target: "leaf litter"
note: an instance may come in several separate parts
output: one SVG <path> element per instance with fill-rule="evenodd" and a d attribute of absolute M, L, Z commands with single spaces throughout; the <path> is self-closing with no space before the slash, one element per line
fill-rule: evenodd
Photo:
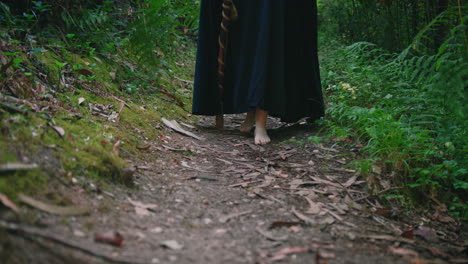
<path fill-rule="evenodd" d="M 118 247 L 123 247 L 124 242 L 124 238 L 123 237 L 119 232 L 113 231 L 109 231 L 107 232 L 99 233 L 95 234 L 94 240 L 97 242 L 103 243 Z"/>
<path fill-rule="evenodd" d="M 379 207 L 374 196 L 363 196 L 364 187 L 358 175 L 353 171 L 333 170 L 326 166 L 335 166 L 336 162 L 324 162 L 309 150 L 307 145 L 289 148 L 295 152 L 277 154 L 288 149 L 283 145 L 274 143 L 263 147 L 265 151 L 255 150 L 245 144 L 246 138 L 233 133 L 228 135 L 209 130 L 200 132 L 199 136 L 210 139 L 201 143 L 190 136 L 174 134 L 164 136 L 167 142 L 174 141 L 188 149 L 194 148 L 198 151 L 196 155 L 187 156 L 184 151 L 167 151 L 156 147 L 148 149 L 148 154 L 157 156 L 158 161 L 152 164 L 137 162 L 132 164 L 143 164 L 152 170 L 143 171 L 136 180 L 137 190 L 127 191 L 115 190 L 112 199 L 121 209 L 123 220 L 108 218 L 106 224 L 125 224 L 126 232 L 141 233 L 145 236 L 126 237 L 126 248 L 136 249 L 125 253 L 134 256 L 141 254 L 153 258 L 156 253 L 161 263 L 177 262 L 184 263 L 208 263 L 210 258 L 242 263 L 258 263 L 278 261 L 301 263 L 315 259 L 322 263 L 327 263 L 333 259 L 349 259 L 355 263 L 375 263 L 375 255 L 383 256 L 379 263 L 407 263 L 406 257 L 417 259 L 416 255 L 406 249 L 414 250 L 418 255 L 421 250 L 445 259 L 450 259 L 443 253 L 451 251 L 439 250 L 439 245 L 432 242 L 431 237 L 432 233 L 426 230 L 417 235 L 413 233 L 414 239 L 403 238 L 396 230 L 408 230 L 411 226 L 404 226 L 403 221 L 382 217 L 379 223 L 372 217 Z M 265 243 L 272 252 L 261 253 L 258 238 Z M 327 158 L 332 161 L 341 157 L 335 155 Z M 213 177 L 216 181 L 204 180 L 204 176 Z M 445 213 L 442 208 L 436 218 Z M 154 245 L 145 251 L 144 245 Z M 158 143 L 144 142 L 157 147 Z M 70 230 L 83 230 L 78 226 Z M 185 125 L 184 130 L 193 129 Z M 196 183 L 188 180 L 202 180 Z M 204 219 L 218 219 L 210 222 Z M 109 243 L 119 245 L 118 241 Z M 159 227 L 153 231 L 155 225 Z"/>
<path fill-rule="evenodd" d="M 4 206 L 8 207 L 9 208 L 15 212 L 15 213 L 19 213 L 19 210 L 17 206 L 5 195 L 1 193 L 0 194 L 0 200 Z"/>

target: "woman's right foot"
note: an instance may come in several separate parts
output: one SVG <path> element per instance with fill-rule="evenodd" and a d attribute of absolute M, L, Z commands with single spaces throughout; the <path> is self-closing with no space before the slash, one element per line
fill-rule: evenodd
<path fill-rule="evenodd" d="M 255 113 L 255 127 L 256 125 L 255 132 L 255 136 L 254 143 L 258 145 L 262 145 L 267 144 L 271 142 L 271 140 L 267 133 L 266 124 L 267 120 L 268 112 L 262 109 L 258 108 L 257 109 Z"/>
<path fill-rule="evenodd" d="M 262 145 L 267 144 L 271 142 L 271 140 L 267 133 L 267 131 L 265 127 L 256 127 L 255 130 L 255 136 L 254 141 L 256 145 Z"/>

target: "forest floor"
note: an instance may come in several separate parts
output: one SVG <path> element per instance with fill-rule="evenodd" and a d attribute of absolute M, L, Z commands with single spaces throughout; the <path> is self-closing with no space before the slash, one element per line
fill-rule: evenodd
<path fill-rule="evenodd" d="M 359 149 L 349 149 L 346 145 L 312 142 L 306 139 L 314 134 L 321 136 L 313 126 L 305 124 L 286 125 L 270 118 L 268 126 L 273 143 L 263 146 L 253 145 L 253 134 L 242 134 L 236 130 L 243 117 L 235 115 L 227 117 L 225 130 L 221 131 L 210 128 L 211 119 L 201 119 L 191 124 L 182 124 L 182 128 L 195 134 L 199 139 L 175 132 L 166 126 L 158 127 L 164 134 L 155 142 L 147 141 L 149 147 L 141 150 L 144 154 L 130 161 L 134 169 L 132 188 L 116 184 L 104 190 L 95 186 L 90 179 L 74 179 L 70 185 L 59 185 L 56 190 L 81 208 L 89 208 L 75 216 L 59 216 L 37 210 L 42 206 L 21 207 L 22 215 L 35 218 L 28 224 L 2 219 L 0 223 L 8 239 L 3 244 L 2 263 L 277 263 L 413 263 L 466 263 L 467 242 L 461 234 L 461 225 L 449 216 L 442 204 L 431 212 L 408 212 L 395 206 L 385 209 L 374 196 L 369 196 L 366 181 L 355 171 L 346 166 L 359 154 Z M 42 210 L 51 212 L 55 209 L 43 203 Z"/>

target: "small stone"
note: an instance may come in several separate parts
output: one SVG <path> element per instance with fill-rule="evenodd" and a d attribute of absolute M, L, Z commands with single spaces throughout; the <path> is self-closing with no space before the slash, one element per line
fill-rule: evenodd
<path fill-rule="evenodd" d="M 79 230 L 74 230 L 73 233 L 76 237 L 85 237 L 85 233 L 83 231 Z"/>
<path fill-rule="evenodd" d="M 346 233 L 346 236 L 351 240 L 355 240 L 356 239 L 356 235 L 353 233 L 350 232 Z"/>
<path fill-rule="evenodd" d="M 223 235 L 227 233 L 227 229 L 217 229 L 214 231 L 215 235 Z"/>
<path fill-rule="evenodd" d="M 174 240 L 169 240 L 161 242 L 161 245 L 162 247 L 174 250 L 181 250 L 184 246 L 176 241 Z"/>
<path fill-rule="evenodd" d="M 151 228 L 150 232 L 155 233 L 162 233 L 163 231 L 164 230 L 160 227 L 156 227 L 152 229 Z"/>
<path fill-rule="evenodd" d="M 213 220 L 208 218 L 204 218 L 203 221 L 203 222 L 205 225 L 209 225 L 209 224 L 213 223 Z"/>

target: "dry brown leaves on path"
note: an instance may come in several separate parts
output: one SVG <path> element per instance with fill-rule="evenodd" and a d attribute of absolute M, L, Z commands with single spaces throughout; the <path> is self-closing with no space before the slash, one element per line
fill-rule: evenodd
<path fill-rule="evenodd" d="M 162 128 L 164 145 L 147 141 L 143 157 L 130 161 L 135 169 L 132 188 L 118 186 L 86 192 L 87 202 L 93 205 L 90 215 L 70 217 L 36 212 L 46 231 L 51 234 L 58 234 L 82 248 L 81 252 L 94 252 L 99 254 L 87 254 L 86 263 L 118 262 L 131 260 L 138 263 L 278 263 L 381 263 L 446 263 L 463 260 L 467 249 L 458 223 L 447 217 L 441 206 L 429 220 L 427 215 L 412 213 L 402 215 L 397 207 L 386 208 L 366 191 L 366 180 L 348 165 L 357 156 L 344 145 L 327 144 L 325 140 L 319 145 L 304 140 L 315 131 L 309 126 L 288 126 L 272 119 L 268 123 L 273 143 L 260 148 L 252 144 L 252 136 L 239 133 L 235 129 L 243 119 L 237 116 L 227 117 L 225 132 L 173 121 L 166 122 L 169 129 Z M 34 209 L 21 207 L 18 211 L 31 213 Z M 88 184 L 83 180 L 73 183 L 79 186 Z"/>

